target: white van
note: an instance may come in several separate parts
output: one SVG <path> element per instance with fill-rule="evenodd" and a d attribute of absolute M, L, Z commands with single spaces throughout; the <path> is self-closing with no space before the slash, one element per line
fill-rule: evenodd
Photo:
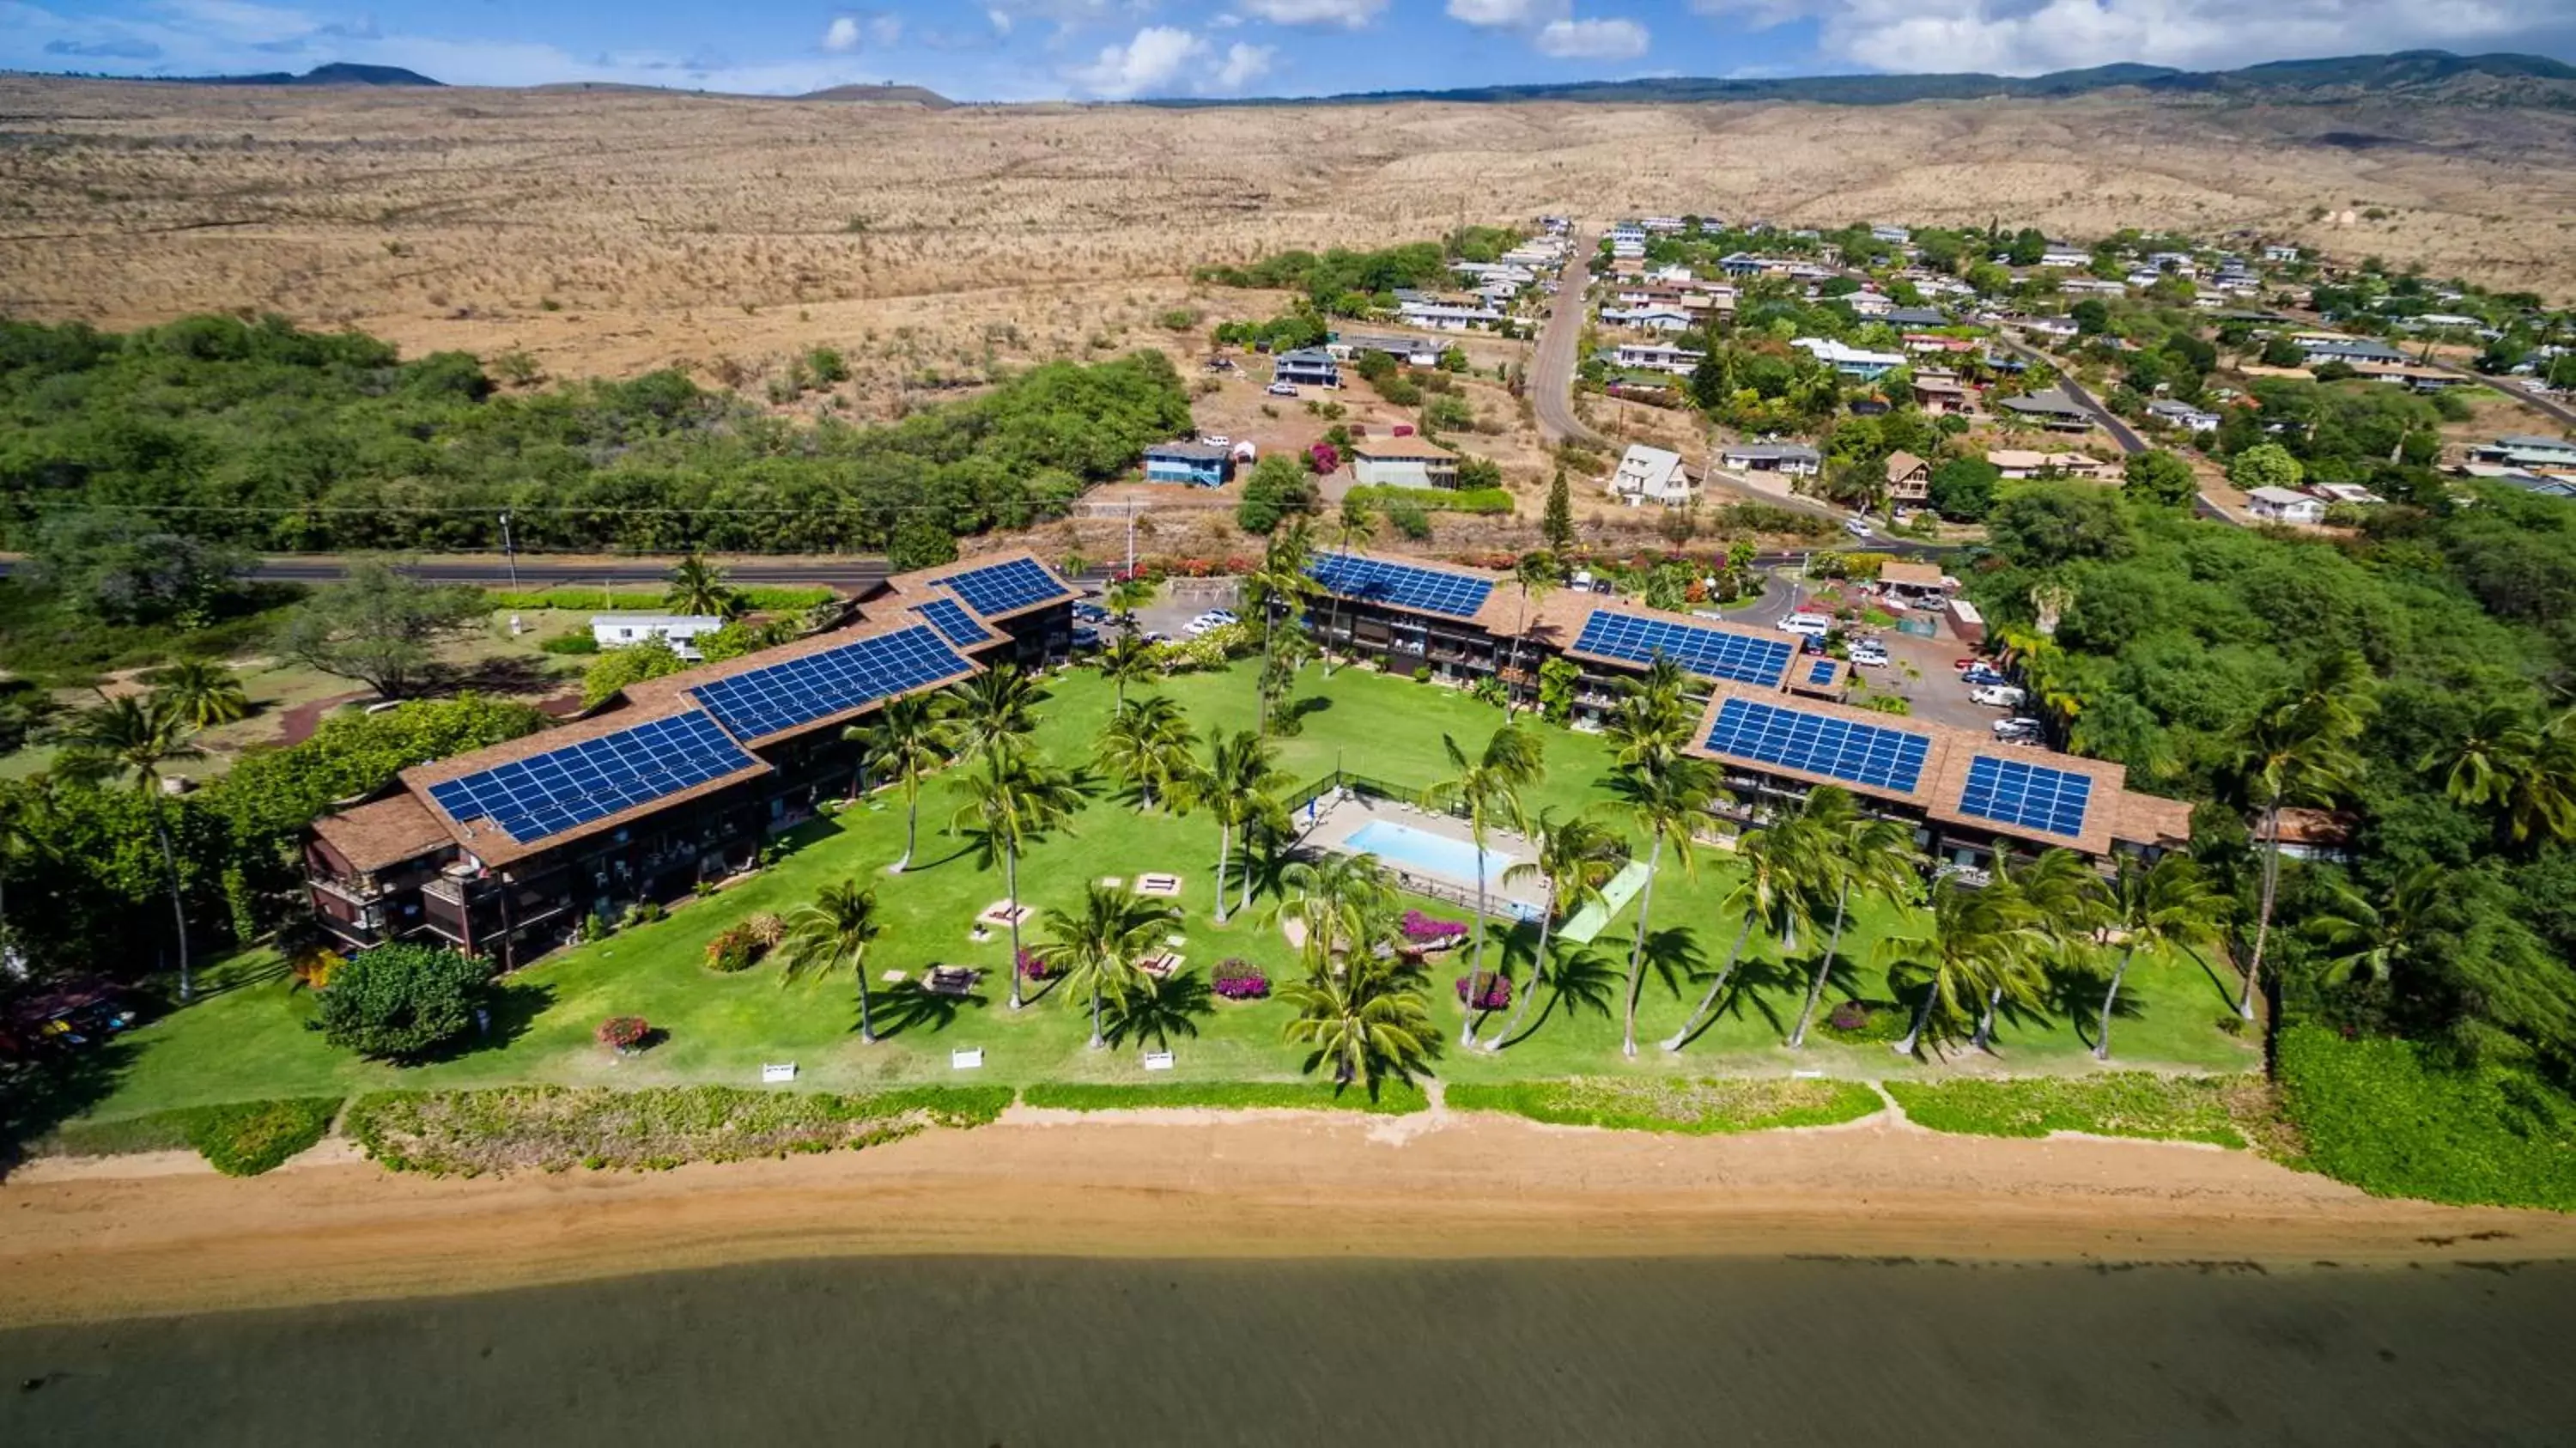
<path fill-rule="evenodd" d="M 2022 706 L 2026 701 L 2026 692 L 2019 687 L 2008 685 L 1989 685 L 1973 689 L 1970 694 L 1972 702 L 1984 706 L 2010 709 Z"/>
<path fill-rule="evenodd" d="M 1830 617 L 1818 614 L 1801 612 L 1788 615 L 1780 620 L 1777 626 L 1781 630 L 1806 637 L 1822 638 L 1832 630 L 1833 623 Z"/>

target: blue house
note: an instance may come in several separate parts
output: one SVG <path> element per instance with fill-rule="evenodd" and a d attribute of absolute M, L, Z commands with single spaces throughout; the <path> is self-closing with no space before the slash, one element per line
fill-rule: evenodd
<path fill-rule="evenodd" d="M 1226 480 L 1231 467 L 1230 448 L 1203 443 L 1182 441 L 1149 445 L 1144 450 L 1145 481 L 1155 483 L 1169 483 L 1209 487 L 1221 486 Z"/>
<path fill-rule="evenodd" d="M 1296 385 L 1338 387 L 1338 361 L 1328 352 L 1318 348 L 1306 348 L 1280 354 L 1274 358 L 1274 381 Z"/>

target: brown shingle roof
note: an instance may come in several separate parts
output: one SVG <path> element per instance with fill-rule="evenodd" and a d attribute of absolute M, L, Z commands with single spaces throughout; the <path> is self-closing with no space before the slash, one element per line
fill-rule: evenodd
<path fill-rule="evenodd" d="M 355 870 L 369 873 L 454 845 L 454 839 L 441 819 L 412 794 L 405 793 L 323 817 L 313 827 L 324 844 Z"/>
<path fill-rule="evenodd" d="M 1455 454 L 1416 435 L 1353 438 L 1348 449 L 1354 457 L 1393 460 L 1454 460 Z"/>
<path fill-rule="evenodd" d="M 1917 588 L 1937 588 L 1943 586 L 1945 579 L 1942 569 L 1936 565 L 1900 560 L 1891 560 L 1880 565 L 1879 578 L 1880 583 Z"/>

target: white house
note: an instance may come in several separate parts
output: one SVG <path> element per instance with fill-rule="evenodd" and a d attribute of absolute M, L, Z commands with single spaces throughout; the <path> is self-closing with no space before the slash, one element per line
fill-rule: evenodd
<path fill-rule="evenodd" d="M 1407 324 L 1435 331 L 1464 331 L 1498 324 L 1504 320 L 1503 314 L 1487 306 L 1465 307 L 1425 301 L 1404 301 L 1399 306 L 1400 320 Z"/>
<path fill-rule="evenodd" d="M 1629 308 L 1603 308 L 1601 315 L 1603 321 L 1616 323 L 1637 330 L 1667 333 L 1678 333 L 1690 329 L 1694 320 L 1686 310 L 1658 305 L 1642 305 Z"/>
<path fill-rule="evenodd" d="M 1835 339 L 1823 338 L 1794 338 L 1791 345 L 1806 351 L 1838 372 L 1865 380 L 1877 378 L 1906 365 L 1908 359 L 1901 353 L 1878 352 L 1849 346 Z"/>
<path fill-rule="evenodd" d="M 2174 399 L 2160 398 L 2147 402 L 2146 409 L 2151 417 L 2190 433 L 2213 431 L 2219 427 L 2222 420 L 2218 414 Z"/>
<path fill-rule="evenodd" d="M 2038 264 L 2042 267 L 2065 269 L 2088 269 L 2093 261 L 2090 252 L 2063 245 L 2052 244 L 2045 249 Z"/>
<path fill-rule="evenodd" d="M 1459 485 L 1457 456 L 1415 435 L 1355 438 L 1349 448 L 1354 478 L 1360 485 L 1455 489 Z"/>
<path fill-rule="evenodd" d="M 2301 258 L 2301 249 L 2294 245 L 2268 244 L 2263 247 L 2262 254 L 2263 260 L 2269 263 L 2290 264 L 2298 262 Z"/>
<path fill-rule="evenodd" d="M 1689 375 L 1706 357 L 1705 352 L 1655 343 L 1622 343 L 1615 348 L 1612 359 L 1617 366 L 1661 371 L 1677 375 Z"/>
<path fill-rule="evenodd" d="M 2248 514 L 2256 519 L 2293 524 L 2316 524 L 2322 522 L 2326 506 L 2324 500 L 2284 488 L 2266 486 L 2253 489 L 2249 494 Z"/>
<path fill-rule="evenodd" d="M 592 636 L 602 650 L 634 645 L 656 637 L 665 640 L 682 659 L 696 662 L 701 656 L 692 643 L 696 637 L 722 629 L 726 620 L 716 616 L 621 613 L 594 615 L 590 622 Z"/>
<path fill-rule="evenodd" d="M 1691 481 L 1677 452 L 1641 445 L 1629 446 L 1607 486 L 1608 493 L 1632 506 L 1651 501 L 1673 507 L 1686 503 L 1691 495 Z"/>

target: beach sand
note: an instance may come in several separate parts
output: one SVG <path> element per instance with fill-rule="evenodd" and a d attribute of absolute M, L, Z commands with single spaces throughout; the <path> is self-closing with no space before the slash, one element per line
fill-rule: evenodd
<path fill-rule="evenodd" d="M 2576 1259 L 2576 1216 L 2388 1201 L 2242 1153 L 2186 1145 L 2073 1138 L 2010 1140 L 1939 1135 L 1884 1117 L 1840 1128 L 1716 1138 L 1592 1131 L 1445 1113 L 1383 1120 L 1326 1113 L 1165 1112 L 1077 1117 L 1017 1111 L 992 1127 L 930 1134 L 870 1150 L 630 1174 L 590 1172 L 456 1180 L 392 1174 L 330 1146 L 263 1178 L 233 1181 L 165 1159 L 32 1164 L 0 1188 L 0 1324 L 58 1322 L 520 1287 L 722 1264 L 858 1255 L 993 1255 L 1131 1258 L 1855 1257 L 1987 1261 L 2254 1262 L 2277 1265 Z"/>

